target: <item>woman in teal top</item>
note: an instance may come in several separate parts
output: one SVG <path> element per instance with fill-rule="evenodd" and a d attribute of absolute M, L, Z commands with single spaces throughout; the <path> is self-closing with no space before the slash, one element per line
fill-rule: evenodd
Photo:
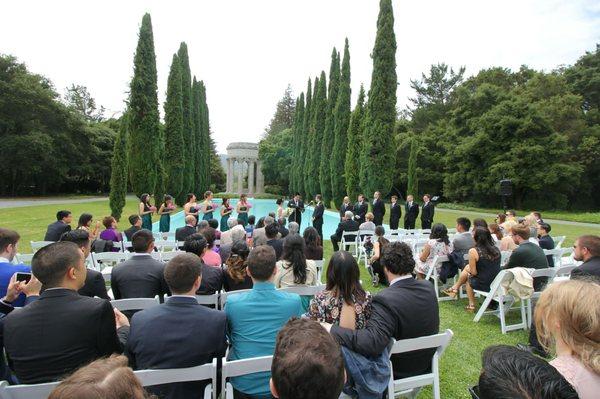
<path fill-rule="evenodd" d="M 163 233 L 168 233 L 170 230 L 170 218 L 171 214 L 175 209 L 172 196 L 168 195 L 164 195 L 164 200 L 159 209 L 158 214 L 160 215 L 159 228 L 159 232 Z M 164 237 L 167 234 L 163 234 Z"/>
<path fill-rule="evenodd" d="M 252 206 L 251 204 L 247 202 L 247 198 L 246 194 L 242 194 L 236 206 L 236 211 L 238 214 L 238 219 L 243 221 L 242 222 L 242 223 L 245 228 L 248 222 L 248 214 L 249 210 Z"/>
<path fill-rule="evenodd" d="M 233 210 L 233 206 L 232 208 L 229 203 L 229 198 L 223 198 L 222 202 L 222 206 L 220 212 L 221 216 L 220 225 L 220 232 L 224 232 L 229 230 L 229 227 L 227 223 L 231 214 Z"/>
<path fill-rule="evenodd" d="M 152 231 L 152 213 L 156 212 L 156 208 L 150 204 L 150 195 L 146 193 L 141 195 L 140 199 L 139 210 L 139 215 L 142 219 L 142 224 L 141 228 L 146 229 Z"/>
<path fill-rule="evenodd" d="M 201 205 L 200 208 L 200 212 L 203 213 L 203 220 L 208 220 L 206 221 L 213 219 L 213 215 L 214 205 L 212 202 L 213 194 L 211 191 L 206 191 L 204 195 L 204 200 Z"/>

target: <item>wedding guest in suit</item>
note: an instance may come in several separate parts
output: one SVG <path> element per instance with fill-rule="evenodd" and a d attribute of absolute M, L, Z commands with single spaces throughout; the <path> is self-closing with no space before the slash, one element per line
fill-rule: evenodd
<path fill-rule="evenodd" d="M 288 202 L 288 208 L 292 208 L 292 211 L 288 219 L 289 222 L 295 222 L 301 225 L 302 214 L 304 211 L 304 204 L 301 198 L 299 193 L 295 193 L 294 198 Z"/>
<path fill-rule="evenodd" d="M 424 202 L 422 206 L 421 215 L 421 225 L 423 229 L 431 229 L 433 221 L 434 213 L 434 205 L 430 202 L 430 198 L 431 198 L 429 194 L 425 194 L 423 197 Z"/>
<path fill-rule="evenodd" d="M 419 214 L 419 205 L 415 203 L 413 199 L 413 195 L 408 195 L 405 206 L 404 229 L 415 229 L 416 220 Z"/>
<path fill-rule="evenodd" d="M 600 280 L 600 237 L 596 235 L 583 235 L 577 239 L 574 245 L 574 259 L 577 261 L 583 261 L 583 264 L 573 270 L 571 274 L 571 278 L 594 277 Z"/>
<path fill-rule="evenodd" d="M 131 227 L 123 231 L 127 239 L 127 241 L 131 242 L 133 234 L 140 230 L 141 229 L 142 221 L 139 215 L 130 215 L 128 219 L 131 226 Z"/>
<path fill-rule="evenodd" d="M 397 230 L 399 227 L 399 222 L 402 215 L 401 207 L 400 206 L 397 201 L 398 197 L 394 194 L 391 198 L 390 211 L 390 229 L 393 230 Z"/>
<path fill-rule="evenodd" d="M 385 204 L 381 198 L 380 199 L 381 195 L 379 191 L 374 193 L 374 199 L 372 205 L 372 212 L 374 216 L 374 222 L 377 227 L 383 224 L 383 219 L 386 212 Z"/>
<path fill-rule="evenodd" d="M 266 245 L 273 247 L 276 253 L 277 260 L 280 259 L 283 252 L 283 241 L 285 240 L 279 238 L 279 229 L 277 223 L 271 223 L 265 227 L 265 233 L 267 240 Z"/>
<path fill-rule="evenodd" d="M 186 225 L 182 227 L 176 229 L 175 237 L 176 241 L 185 241 L 187 237 L 197 232 L 196 227 L 197 220 L 195 216 L 191 215 L 185 216 L 185 221 Z"/>
<path fill-rule="evenodd" d="M 264 245 L 267 243 L 268 239 L 265 230 L 268 225 L 275 223 L 274 219 L 270 216 L 266 216 L 263 220 L 263 227 L 261 227 L 254 229 L 253 234 L 253 244 L 256 248 L 256 246 Z M 260 220 L 259 223 L 260 225 Z"/>
<path fill-rule="evenodd" d="M 0 297 L 6 295 L 10 280 L 15 273 L 31 273 L 31 268 L 24 264 L 13 264 L 12 262 L 18 251 L 18 243 L 20 239 L 20 235 L 15 231 L 3 228 L 0 228 Z M 11 304 L 14 306 L 24 306 L 25 302 L 25 295 L 18 295 Z"/>
<path fill-rule="evenodd" d="M 279 230 L 279 233 L 281 238 L 285 238 L 289 233 L 288 227 L 287 229 L 286 226 L 286 219 L 284 218 L 279 218 L 277 222 Z"/>
<path fill-rule="evenodd" d="M 351 211 L 347 211 L 342 222 L 340 222 L 336 230 L 335 234 L 330 237 L 334 252 L 339 250 L 339 242 L 341 242 L 343 232 L 350 232 L 359 230 L 359 224 L 354 220 L 354 216 Z M 355 239 L 355 235 L 354 237 L 348 237 L 351 239 Z M 346 247 L 345 250 L 349 250 Z"/>
<path fill-rule="evenodd" d="M 70 224 L 72 220 L 72 215 L 70 211 L 66 210 L 62 210 L 57 212 L 56 217 L 57 221 L 48 225 L 46 233 L 43 241 L 59 241 L 62 234 L 67 231 L 71 230 Z"/>
<path fill-rule="evenodd" d="M 351 204 L 349 196 L 345 196 L 342 204 L 339 211 L 340 217 L 340 221 L 343 221 L 346 211 L 353 211 L 354 209 L 353 205 Z"/>
<path fill-rule="evenodd" d="M 538 225 L 537 230 L 537 234 L 539 238 L 539 245 L 542 249 L 547 250 L 551 250 L 555 248 L 555 244 L 553 238 L 549 234 L 551 230 L 551 226 L 548 224 L 543 222 Z M 554 267 L 554 259 L 552 255 L 548 255 L 547 258 L 549 267 Z"/>
<path fill-rule="evenodd" d="M 468 218 L 464 217 L 459 217 L 456 221 L 456 230 L 457 232 L 454 236 L 452 243 L 455 251 L 460 251 L 466 254 L 468 250 L 475 246 L 475 242 L 472 233 L 470 232 L 471 222 Z"/>
<path fill-rule="evenodd" d="M 207 264 L 202 263 L 202 280 L 199 288 L 197 292 L 198 295 L 211 295 L 221 290 L 223 283 L 223 271 L 221 267 L 216 267 L 205 265 Z M 184 244 L 183 250 L 188 253 L 192 253 L 202 259 L 203 255 L 207 250 L 207 242 L 204 236 L 199 233 L 195 233 L 187 238 Z"/>
<path fill-rule="evenodd" d="M 354 206 L 354 217 L 356 221 L 357 221 L 359 225 L 365 222 L 366 216 L 367 211 L 368 213 L 368 203 L 364 200 L 364 195 L 360 194 L 358 197 L 358 201 L 357 202 Z"/>
<path fill-rule="evenodd" d="M 312 221 L 313 226 L 317 231 L 320 237 L 322 238 L 322 231 L 324 211 L 324 204 L 323 206 L 321 195 L 317 194 L 315 197 L 315 207 L 313 212 Z"/>

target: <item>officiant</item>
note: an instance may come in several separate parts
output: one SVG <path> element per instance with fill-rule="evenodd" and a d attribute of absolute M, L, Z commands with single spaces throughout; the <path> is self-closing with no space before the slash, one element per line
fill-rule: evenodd
<path fill-rule="evenodd" d="M 302 215 L 301 215 L 304 211 L 304 204 L 301 199 L 300 194 L 296 192 L 293 198 L 288 203 L 288 208 L 291 208 L 291 212 L 287 222 L 296 222 L 300 227 L 301 223 Z"/>

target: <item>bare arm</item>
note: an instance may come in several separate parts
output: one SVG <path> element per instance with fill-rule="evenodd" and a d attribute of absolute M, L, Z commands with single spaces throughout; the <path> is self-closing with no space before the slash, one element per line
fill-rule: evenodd
<path fill-rule="evenodd" d="M 426 244 L 423 249 L 421 253 L 419 258 L 421 262 L 425 262 L 428 258 L 430 254 L 430 250 L 431 248 L 429 244 Z"/>
<path fill-rule="evenodd" d="M 468 253 L 469 255 L 469 262 L 468 266 L 469 268 L 469 272 L 472 276 L 476 276 L 477 274 L 476 264 L 479 259 L 479 256 L 477 251 L 475 248 L 471 248 Z"/>

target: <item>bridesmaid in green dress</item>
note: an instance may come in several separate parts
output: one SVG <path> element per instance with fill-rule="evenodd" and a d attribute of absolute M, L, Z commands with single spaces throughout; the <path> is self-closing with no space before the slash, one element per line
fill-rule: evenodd
<path fill-rule="evenodd" d="M 210 191 L 206 191 L 204 194 L 204 200 L 201 205 L 200 207 L 200 211 L 203 215 L 202 219 L 207 221 L 213 219 L 213 211 L 215 208 L 214 204 L 212 203 L 213 193 Z"/>
<path fill-rule="evenodd" d="M 165 195 L 164 200 L 159 209 L 158 214 L 160 215 L 159 228 L 159 232 L 163 233 L 163 238 L 166 240 L 167 234 L 170 230 L 170 219 L 171 213 L 173 213 L 175 209 L 175 205 L 173 203 L 173 198 L 169 195 Z"/>
<path fill-rule="evenodd" d="M 156 207 L 150 204 L 150 195 L 146 193 L 140 196 L 139 212 L 139 216 L 140 216 L 142 220 L 142 224 L 141 228 L 146 229 L 152 231 L 152 213 L 156 212 Z"/>
<path fill-rule="evenodd" d="M 229 230 L 229 227 L 227 223 L 231 214 L 233 210 L 233 206 L 232 208 L 229 203 L 229 198 L 223 198 L 222 202 L 222 206 L 220 212 L 221 216 L 220 225 L 220 232 L 224 232 Z"/>
<path fill-rule="evenodd" d="M 251 204 L 247 202 L 247 198 L 246 194 L 241 194 L 240 199 L 237 204 L 236 207 L 236 211 L 238 214 L 238 219 L 241 220 L 244 227 L 247 225 L 248 221 L 248 215 L 249 210 L 252 206 Z"/>

